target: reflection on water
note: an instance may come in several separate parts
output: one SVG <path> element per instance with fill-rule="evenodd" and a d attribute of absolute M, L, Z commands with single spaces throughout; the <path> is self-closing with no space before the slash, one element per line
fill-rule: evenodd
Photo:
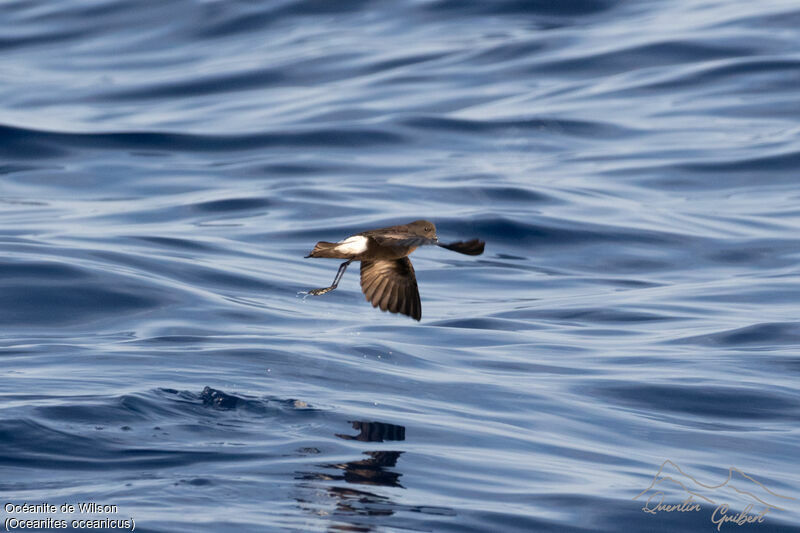
<path fill-rule="evenodd" d="M 349 483 L 381 486 L 402 487 L 398 481 L 402 474 L 393 471 L 389 471 L 385 469 L 395 467 L 398 459 L 403 452 L 393 451 L 373 451 L 364 453 L 368 458 L 345 463 L 320 465 L 324 468 L 341 470 L 341 475 L 325 475 L 326 480 L 342 480 Z"/>
<path fill-rule="evenodd" d="M 320 506 L 333 506 L 334 510 L 329 512 L 336 520 L 349 516 L 388 516 L 394 514 L 395 504 L 389 497 L 346 485 L 332 485 L 328 482 L 342 481 L 348 484 L 403 488 L 399 481 L 402 474 L 396 471 L 397 462 L 403 451 L 365 451 L 366 459 L 358 459 L 342 463 L 323 464 L 317 465 L 324 471 L 314 472 L 298 472 L 296 478 L 306 481 L 327 482 L 323 484 L 304 484 L 310 490 L 324 490 L 328 500 L 324 502 L 317 501 L 313 507 L 309 507 L 310 501 L 298 501 L 305 510 L 318 514 Z M 405 439 L 405 427 L 381 422 L 351 421 L 352 427 L 361 432 L 355 436 L 336 434 L 336 436 L 346 440 L 354 440 L 366 442 L 401 441 Z M 346 524 L 336 524 L 331 526 L 331 531 L 371 531 L 371 527 L 354 522 Z"/>
<path fill-rule="evenodd" d="M 300 480 L 298 487 L 300 494 L 294 498 L 304 511 L 317 517 L 324 516 L 330 520 L 329 531 L 371 531 L 389 526 L 404 529 L 410 527 L 409 520 L 396 515 L 408 513 L 433 517 L 444 516 L 454 516 L 454 511 L 446 507 L 431 505 L 411 505 L 399 503 L 393 496 L 399 495 L 396 489 L 405 489 L 399 481 L 403 474 L 397 470 L 404 451 L 382 450 L 360 452 L 365 457 L 339 463 L 326 463 L 316 465 L 319 470 L 295 472 L 295 479 Z M 360 432 L 355 436 L 336 434 L 340 439 L 348 441 L 377 442 L 405 440 L 405 426 L 373 421 L 350 421 L 352 427 Z M 322 453 L 317 449 L 312 453 Z"/>
<path fill-rule="evenodd" d="M 368 442 L 399 441 L 405 440 L 405 427 L 396 425 L 378 422 L 351 421 L 353 429 L 358 430 L 360 434 L 353 436 L 341 434 L 336 434 L 337 437 L 348 440 L 355 440 Z"/>

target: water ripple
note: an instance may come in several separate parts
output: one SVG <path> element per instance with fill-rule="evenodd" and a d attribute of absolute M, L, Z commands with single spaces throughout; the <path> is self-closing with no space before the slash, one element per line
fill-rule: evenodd
<path fill-rule="evenodd" d="M 0 2 L 2 64 L 0 146 L 0 361 L 0 489 L 8 501 L 116 503 L 146 531 L 289 531 L 709 531 L 711 512 L 647 514 L 635 500 L 667 458 L 709 483 L 735 466 L 778 493 L 797 496 L 798 356 L 798 163 L 798 8 L 789 2 L 462 1 L 426 0 L 407 4 L 286 0 L 268 3 L 168 0 L 143 8 L 130 0 Z M 433 220 L 443 241 L 483 238 L 487 251 L 478 258 L 422 246 L 412 257 L 424 313 L 421 323 L 372 309 L 361 292 L 358 268 L 350 266 L 334 292 L 305 300 L 296 293 L 331 283 L 341 260 L 304 258 L 315 242 L 422 218 Z M 758 528 L 798 532 L 799 501 L 788 500 Z M 732 491 L 718 496 L 738 511 L 749 503 Z"/>

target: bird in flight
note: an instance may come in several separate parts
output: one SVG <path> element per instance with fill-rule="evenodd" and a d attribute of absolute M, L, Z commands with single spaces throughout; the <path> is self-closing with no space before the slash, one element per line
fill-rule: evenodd
<path fill-rule="evenodd" d="M 318 242 L 308 257 L 348 259 L 339 268 L 331 286 L 308 291 L 308 295 L 321 295 L 336 289 L 348 265 L 354 261 L 361 261 L 361 288 L 367 300 L 382 310 L 406 315 L 419 321 L 421 317 L 421 304 L 414 269 L 408 257 L 418 246 L 435 245 L 467 255 L 481 255 L 486 242 L 476 239 L 447 244 L 439 242 L 434 224 L 425 220 L 418 220 L 407 224 L 366 231 L 356 234 L 338 242 Z"/>

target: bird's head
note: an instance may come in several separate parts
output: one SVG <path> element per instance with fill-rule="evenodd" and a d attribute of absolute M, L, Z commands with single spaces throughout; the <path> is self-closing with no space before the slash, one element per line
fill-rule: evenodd
<path fill-rule="evenodd" d="M 436 233 L 436 229 L 435 225 L 431 222 L 426 220 L 418 220 L 409 224 L 408 226 L 411 232 L 417 235 L 432 239 L 438 240 Z"/>

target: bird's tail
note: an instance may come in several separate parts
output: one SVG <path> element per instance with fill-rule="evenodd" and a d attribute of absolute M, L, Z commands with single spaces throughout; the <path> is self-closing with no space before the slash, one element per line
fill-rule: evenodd
<path fill-rule="evenodd" d="M 317 243 L 312 251 L 307 257 L 336 258 L 349 258 L 350 256 L 336 250 L 340 243 L 333 243 L 321 241 Z"/>

